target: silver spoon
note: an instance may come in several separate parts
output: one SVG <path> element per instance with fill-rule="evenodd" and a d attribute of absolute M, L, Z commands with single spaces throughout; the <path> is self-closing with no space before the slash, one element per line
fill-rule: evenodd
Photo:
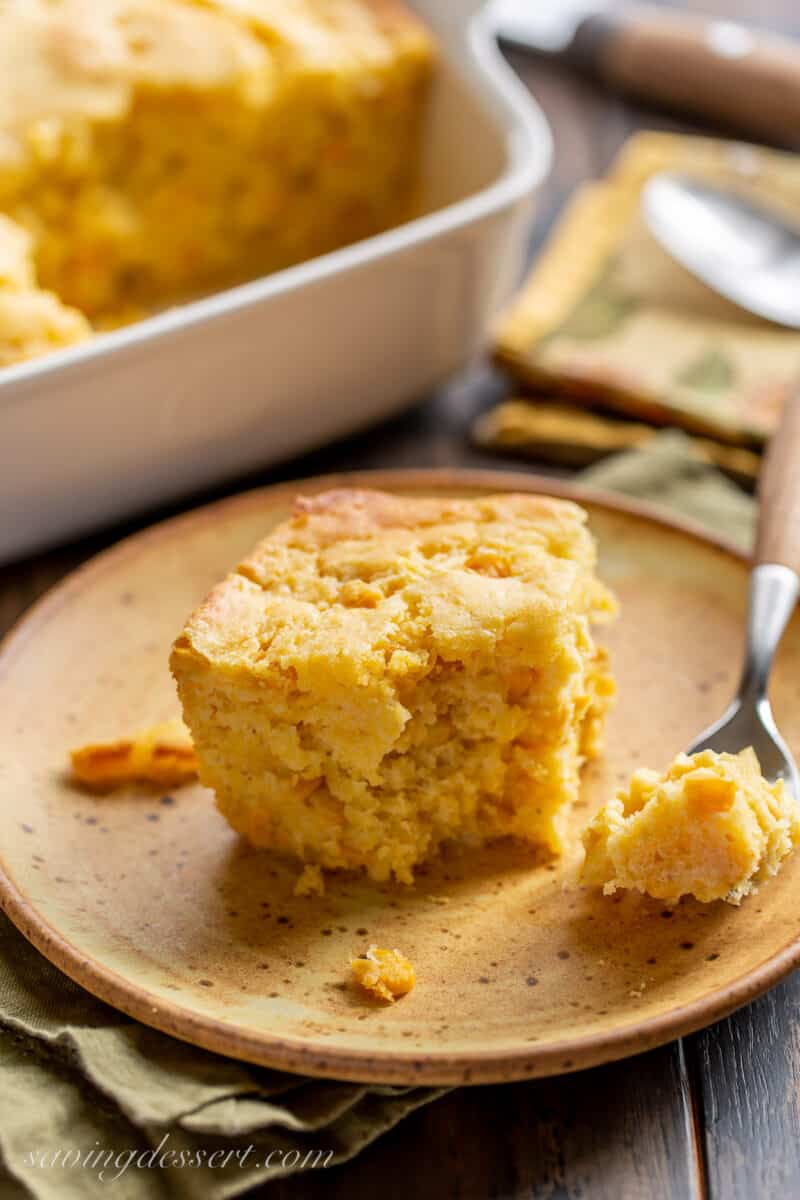
<path fill-rule="evenodd" d="M 663 172 L 653 176 L 643 188 L 640 200 L 649 230 L 669 254 L 703 282 L 745 310 L 782 325 L 800 329 L 800 231 L 760 205 L 695 178 L 677 173 Z"/>
<path fill-rule="evenodd" d="M 776 725 L 767 695 L 768 678 L 775 652 L 800 594 L 800 396 L 788 400 L 780 426 L 771 442 L 761 473 L 759 489 L 760 509 L 751 578 L 744 667 L 737 696 L 719 721 L 704 731 L 688 751 L 691 755 L 705 749 L 735 753 L 751 745 L 758 756 L 765 778 L 772 782 L 782 777 L 800 802 L 800 778 L 795 762 Z"/>

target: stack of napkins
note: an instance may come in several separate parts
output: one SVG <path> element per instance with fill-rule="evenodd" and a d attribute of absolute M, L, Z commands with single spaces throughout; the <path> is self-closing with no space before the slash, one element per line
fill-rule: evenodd
<path fill-rule="evenodd" d="M 647 230 L 639 204 L 641 189 L 651 174 L 667 168 L 703 178 L 753 199 L 800 224 L 800 156 L 719 140 L 648 132 L 635 135 L 623 148 L 606 179 L 584 185 L 576 193 L 519 295 L 499 322 L 495 340 L 495 358 L 532 392 L 573 405 L 599 407 L 646 424 L 675 426 L 718 443 L 757 451 L 774 429 L 786 397 L 800 374 L 800 334 L 749 315 L 710 290 L 669 257 Z M 501 408 L 482 420 L 476 434 L 483 445 L 516 442 L 516 452 L 525 447 L 525 413 Z M 753 474 L 754 459 L 733 459 L 733 473 Z M 538 423 L 531 415 L 526 434 L 532 450 L 538 436 Z M 590 436 L 578 427 L 575 440 Z"/>

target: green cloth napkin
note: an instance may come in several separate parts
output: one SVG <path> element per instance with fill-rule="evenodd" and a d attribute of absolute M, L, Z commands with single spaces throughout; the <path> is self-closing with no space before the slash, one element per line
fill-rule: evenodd
<path fill-rule="evenodd" d="M 106 1195 L 110 1184 L 119 1200 L 161 1200 L 168 1197 L 209 1200 L 236 1195 L 265 1180 L 345 1161 L 416 1108 L 443 1093 L 444 1089 L 380 1087 L 314 1080 L 250 1066 L 196 1048 L 141 1025 L 95 999 L 55 969 L 0 914 L 0 1197 L 4 1200 L 32 1196 L 46 1200 L 83 1200 Z M 172 1151 L 171 1165 L 147 1167 L 147 1153 L 163 1143 L 161 1152 Z M 117 1160 L 105 1167 L 73 1165 L 101 1152 Z M 212 1165 L 177 1165 L 181 1152 L 195 1164 L 221 1150 Z M 41 1155 L 70 1155 L 65 1165 L 42 1165 Z M 142 1155 L 141 1166 L 126 1161 Z"/>
<path fill-rule="evenodd" d="M 748 552 L 755 536 L 756 504 L 753 498 L 717 470 L 692 456 L 690 439 L 679 430 L 668 430 L 661 433 L 644 448 L 613 455 L 584 470 L 579 477 L 582 483 L 644 499 L 698 522 L 733 541 Z"/>
<path fill-rule="evenodd" d="M 262 1181 L 347 1160 L 414 1109 L 441 1095 L 446 1089 L 374 1087 L 307 1079 L 253 1067 L 194 1048 L 134 1022 L 89 995 L 58 972 L 0 914 L 0 1197 L 4 1200 L 93 1200 L 113 1186 L 117 1200 L 217 1200 L 238 1195 Z M 680 433 L 661 435 L 645 449 L 617 455 L 583 473 L 581 481 L 647 498 L 690 516 L 748 546 L 752 535 L 755 503 L 717 471 L 688 457 Z M 151 1151 L 154 1159 L 172 1153 L 164 1167 L 147 1165 Z M 69 1156 L 59 1165 L 50 1165 L 53 1153 Z"/>

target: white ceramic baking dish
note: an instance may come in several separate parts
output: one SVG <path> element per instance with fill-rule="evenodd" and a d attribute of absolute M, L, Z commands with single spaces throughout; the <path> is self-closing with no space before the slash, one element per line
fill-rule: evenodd
<path fill-rule="evenodd" d="M 533 198 L 550 165 L 551 143 L 546 122 L 526 91 L 505 65 L 474 0 L 417 0 L 413 5 L 438 35 L 445 63 L 434 92 L 425 151 L 425 204 L 422 216 L 396 229 L 243 286 L 176 308 L 69 350 L 0 371 L 0 560 L 4 561 L 347 433 L 398 410 L 466 363 L 481 344 L 490 319 L 517 279 Z"/>

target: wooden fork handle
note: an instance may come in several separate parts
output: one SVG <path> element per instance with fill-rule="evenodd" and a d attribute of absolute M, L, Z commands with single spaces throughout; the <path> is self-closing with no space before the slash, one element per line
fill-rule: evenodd
<path fill-rule="evenodd" d="M 787 399 L 781 422 L 768 447 L 760 476 L 758 494 L 760 507 L 754 559 L 755 565 L 774 563 L 790 567 L 800 576 L 800 391 Z"/>
<path fill-rule="evenodd" d="M 607 83 L 652 103 L 666 105 L 719 121 L 754 137 L 796 146 L 800 140 L 800 47 L 794 40 L 747 28 L 730 21 L 690 13 L 667 11 L 659 7 L 627 4 L 603 9 L 582 21 L 574 43 L 575 54 Z"/>

